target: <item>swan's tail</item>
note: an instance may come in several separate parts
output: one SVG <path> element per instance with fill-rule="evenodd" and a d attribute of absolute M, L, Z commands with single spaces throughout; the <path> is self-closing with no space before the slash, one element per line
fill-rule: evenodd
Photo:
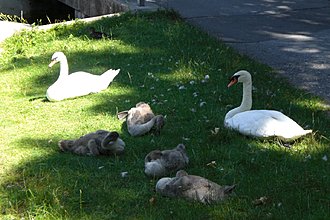
<path fill-rule="evenodd" d="M 308 134 L 312 133 L 312 130 L 304 130 L 302 131 L 298 133 L 297 132 L 296 138 L 298 138 L 302 136 L 304 136 Z"/>
<path fill-rule="evenodd" d="M 120 69 L 112 70 L 114 69 L 110 69 L 108 70 L 101 75 L 101 76 L 103 79 L 102 78 L 102 82 L 104 82 L 104 86 L 103 86 L 102 90 L 107 88 L 109 85 L 119 73 L 120 71 Z"/>
<path fill-rule="evenodd" d="M 304 130 L 304 131 L 302 135 L 303 136 L 309 134 L 313 132 L 312 130 Z"/>
<path fill-rule="evenodd" d="M 297 139 L 308 134 L 312 133 L 314 131 L 310 130 L 304 130 L 300 131 L 290 135 L 283 135 L 283 137 L 280 136 L 278 137 L 284 141 L 288 141 L 289 142 Z"/>

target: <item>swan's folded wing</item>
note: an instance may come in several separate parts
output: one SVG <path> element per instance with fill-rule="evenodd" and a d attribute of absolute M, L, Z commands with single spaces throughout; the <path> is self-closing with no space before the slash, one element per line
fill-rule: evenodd
<path fill-rule="evenodd" d="M 267 137 L 277 136 L 283 139 L 294 139 L 306 133 L 303 128 L 298 125 L 295 121 L 278 111 L 266 110 L 252 110 L 236 114 L 235 116 L 228 120 L 228 127 L 238 131 L 245 135 L 264 138 Z"/>

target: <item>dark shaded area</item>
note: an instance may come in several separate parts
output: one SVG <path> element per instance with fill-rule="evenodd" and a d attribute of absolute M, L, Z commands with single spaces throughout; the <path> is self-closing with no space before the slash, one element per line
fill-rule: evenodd
<path fill-rule="evenodd" d="M 29 16 L 25 18 L 30 24 L 34 23 L 39 24 L 46 24 L 53 23 L 65 20 L 72 20 L 75 18 L 74 13 L 74 9 L 56 0 L 30 0 L 31 10 L 30 14 Z"/>
<path fill-rule="evenodd" d="M 47 24 L 65 20 L 72 20 L 75 18 L 74 15 L 74 9 L 56 0 L 31 0 L 31 7 L 32 9 L 30 15 L 27 19 L 30 24 L 35 23 L 39 24 L 41 21 L 41 24 Z"/>

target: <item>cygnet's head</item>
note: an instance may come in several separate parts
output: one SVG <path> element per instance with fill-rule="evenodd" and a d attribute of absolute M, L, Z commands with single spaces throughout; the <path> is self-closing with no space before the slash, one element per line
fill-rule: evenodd
<path fill-rule="evenodd" d="M 164 191 L 167 185 L 167 184 L 171 182 L 172 178 L 167 177 L 163 177 L 165 178 L 162 178 L 157 182 L 156 187 L 156 192 L 160 192 Z"/>
<path fill-rule="evenodd" d="M 158 176 L 164 176 L 165 172 L 166 171 L 164 166 L 161 163 L 159 159 L 157 159 L 157 160 L 145 163 L 145 171 L 144 171 L 146 175 L 151 176 L 157 177 Z"/>
<path fill-rule="evenodd" d="M 176 148 L 178 151 L 185 152 L 186 149 L 184 144 L 178 144 Z"/>
<path fill-rule="evenodd" d="M 125 148 L 125 142 L 120 138 L 118 133 L 116 132 L 111 132 L 102 140 L 101 145 L 101 146 L 103 149 L 112 150 L 115 152 L 113 153 L 118 153 L 118 154 L 123 152 Z"/>

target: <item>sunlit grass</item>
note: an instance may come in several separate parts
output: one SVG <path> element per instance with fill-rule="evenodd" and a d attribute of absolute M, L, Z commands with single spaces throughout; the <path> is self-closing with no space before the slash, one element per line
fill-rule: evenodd
<path fill-rule="evenodd" d="M 321 100 L 291 87 L 268 67 L 236 53 L 230 48 L 196 29 L 182 22 L 173 12 L 158 12 L 150 14 L 126 14 L 88 24 L 80 22 L 67 26 L 60 25 L 48 31 L 24 32 L 7 40 L 3 46 L 4 50 L 0 59 L 0 114 L 1 118 L 0 125 L 0 196 L 1 218 L 51 219 L 245 219 L 283 218 L 292 219 L 325 219 L 329 214 L 329 163 L 324 156 L 330 157 L 329 151 L 330 121 L 326 114 L 327 109 Z M 189 173 L 202 176 L 220 184 L 237 184 L 236 194 L 225 203 L 209 206 L 158 196 L 154 190 L 157 179 L 149 179 L 143 174 L 144 156 L 153 149 L 167 149 L 175 147 L 179 143 L 185 143 L 190 157 Z M 242 136 L 223 127 L 224 114 L 230 109 L 240 104 L 242 93 L 240 85 L 227 90 L 228 78 L 238 69 L 247 69 L 252 73 L 255 87 L 253 109 L 276 109 L 284 112 L 304 127 L 313 129 L 314 133 L 286 147 L 278 139 L 258 140 Z M 45 91 L 58 78 L 59 66 L 48 68 L 51 56 L 56 51 L 62 51 L 67 55 L 70 72 L 84 70 L 98 75 L 111 68 L 122 70 L 108 89 L 100 93 L 59 102 L 48 102 L 45 98 Z M 58 152 L 57 142 L 62 139 L 75 138 L 98 129 L 118 131 L 126 143 L 126 154 L 120 157 L 84 157 Z M 155 113 L 166 115 L 166 124 L 160 136 L 151 135 L 135 138 L 129 136 L 125 123 L 116 118 L 117 111 L 127 110 L 140 101 L 149 102 Z M 93 40 L 88 33 L 90 25 L 113 35 L 113 39 Z M 270 199 L 265 205 L 255 206 L 252 201 L 266 195 Z M 216 136 L 210 132 L 216 127 L 221 129 Z M 125 171 L 129 173 L 128 178 L 121 178 L 120 173 Z M 206 165 L 213 161 L 214 166 Z"/>

